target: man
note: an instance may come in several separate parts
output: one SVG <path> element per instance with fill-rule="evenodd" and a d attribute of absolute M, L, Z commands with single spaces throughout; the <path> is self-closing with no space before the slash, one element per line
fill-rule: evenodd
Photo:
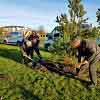
<path fill-rule="evenodd" d="M 91 88 L 96 86 L 97 84 L 96 68 L 95 64 L 99 61 L 100 61 L 100 48 L 97 44 L 96 46 L 96 42 L 91 40 L 80 40 L 79 38 L 75 38 L 74 40 L 73 38 L 71 42 L 70 42 L 73 48 L 76 48 L 78 51 L 78 57 L 77 55 L 78 59 L 79 65 L 78 63 L 79 69 L 81 65 L 84 64 L 88 65 L 89 69 L 89 74 L 91 82 L 92 83 L 88 86 Z M 82 58 L 83 56 L 83 60 Z"/>
<path fill-rule="evenodd" d="M 39 58 L 41 59 L 42 57 L 39 50 L 39 42 L 40 44 L 39 36 L 35 31 L 31 32 L 34 34 L 30 35 L 29 40 L 32 41 L 32 50 L 35 51 Z"/>
<path fill-rule="evenodd" d="M 31 60 L 32 62 L 33 56 L 33 55 L 34 50 L 40 59 L 42 58 L 40 53 L 39 50 L 39 40 L 40 42 L 38 34 L 34 31 L 33 30 L 31 34 L 27 34 L 25 35 L 23 40 L 22 43 L 21 50 L 23 57 L 23 64 L 25 61 L 24 57 L 25 59 L 25 57 Z M 26 35 L 27 35 L 27 36 L 26 37 Z"/>

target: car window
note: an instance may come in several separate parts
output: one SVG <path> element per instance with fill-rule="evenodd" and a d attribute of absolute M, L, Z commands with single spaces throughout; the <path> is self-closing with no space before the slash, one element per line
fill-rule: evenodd
<path fill-rule="evenodd" d="M 54 37 L 59 37 L 59 35 L 61 34 L 58 33 L 54 34 Z"/>

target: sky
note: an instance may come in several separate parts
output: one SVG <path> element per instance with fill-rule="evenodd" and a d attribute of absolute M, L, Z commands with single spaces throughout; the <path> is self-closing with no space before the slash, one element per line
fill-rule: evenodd
<path fill-rule="evenodd" d="M 29 27 L 36 29 L 40 27 L 40 26 L 44 26 L 44 29 L 49 32 L 52 31 L 53 28 L 57 25 L 56 20 L 56 16 L 61 14 L 62 13 L 66 13 L 66 14 L 68 13 L 67 9 L 68 11 L 67 4 L 68 6 L 67 0 L 0 0 L 0 26 L 11 25 L 19 25 Z M 89 18 L 88 22 L 94 24 L 92 25 L 97 25 L 96 20 L 96 12 L 99 7 L 100 9 L 100 0 L 82 0 L 82 2 L 84 5 L 85 9 L 87 12 L 87 13 L 85 17 L 87 17 Z"/>

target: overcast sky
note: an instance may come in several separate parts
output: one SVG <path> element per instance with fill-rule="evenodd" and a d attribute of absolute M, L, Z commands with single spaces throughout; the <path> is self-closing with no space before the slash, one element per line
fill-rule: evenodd
<path fill-rule="evenodd" d="M 62 13 L 67 13 L 67 3 L 66 1 L 68 0 L 0 0 L 0 25 L 21 25 L 30 27 L 35 28 L 37 28 L 42 25 L 44 26 L 46 30 L 50 31 L 54 28 L 56 24 L 55 19 L 56 21 L 56 16 L 61 14 Z M 94 25 L 98 24 L 96 22 L 96 12 L 99 7 L 100 9 L 100 0 L 82 0 L 86 11 L 87 11 L 86 17 L 89 17 L 89 21 L 87 22 L 94 24 Z"/>

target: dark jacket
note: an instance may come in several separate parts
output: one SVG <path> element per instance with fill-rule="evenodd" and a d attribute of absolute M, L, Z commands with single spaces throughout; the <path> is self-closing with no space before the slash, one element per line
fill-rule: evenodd
<path fill-rule="evenodd" d="M 80 45 L 81 46 L 77 48 L 78 50 L 78 62 L 81 62 L 81 57 L 85 58 L 83 59 L 88 61 L 91 62 L 97 59 L 100 59 L 100 48 L 97 44 L 96 46 L 96 42 L 92 40 L 82 40 Z"/>

